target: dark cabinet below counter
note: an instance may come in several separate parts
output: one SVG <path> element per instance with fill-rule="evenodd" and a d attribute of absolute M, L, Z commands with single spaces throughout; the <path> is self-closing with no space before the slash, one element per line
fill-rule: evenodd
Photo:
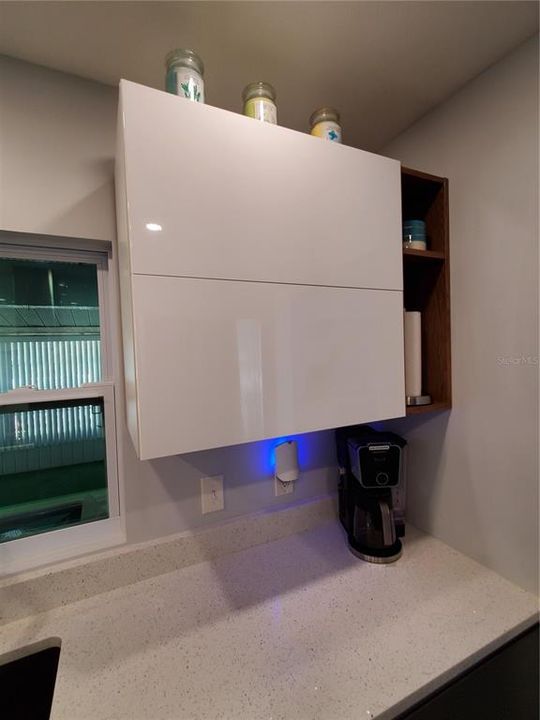
<path fill-rule="evenodd" d="M 539 626 L 536 625 L 497 651 L 449 684 L 395 720 L 539 720 Z"/>

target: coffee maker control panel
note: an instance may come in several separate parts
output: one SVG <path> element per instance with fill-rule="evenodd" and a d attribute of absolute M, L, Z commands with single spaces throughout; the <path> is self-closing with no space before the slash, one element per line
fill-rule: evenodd
<path fill-rule="evenodd" d="M 401 447 L 390 443 L 364 443 L 351 439 L 348 444 L 351 471 L 362 487 L 368 489 L 391 488 L 399 485 L 400 475 Z"/>

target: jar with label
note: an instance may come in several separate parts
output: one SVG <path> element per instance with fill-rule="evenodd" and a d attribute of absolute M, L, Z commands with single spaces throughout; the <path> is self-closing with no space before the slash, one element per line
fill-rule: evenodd
<path fill-rule="evenodd" d="M 273 124 L 277 124 L 277 117 L 276 94 L 274 89 L 269 83 L 259 81 L 247 85 L 242 94 L 244 105 L 243 114 L 261 121 Z"/>
<path fill-rule="evenodd" d="M 310 118 L 310 131 L 311 135 L 338 143 L 342 143 L 342 132 L 339 113 L 334 108 L 324 107 L 315 111 Z"/>
<path fill-rule="evenodd" d="M 167 70 L 166 79 L 166 88 L 167 92 L 198 102 L 204 103 L 205 99 L 204 90 L 204 65 L 200 57 L 193 50 L 187 49 L 176 49 L 167 54 L 166 60 L 166 66 Z"/>
<path fill-rule="evenodd" d="M 426 224 L 424 220 L 418 219 L 407 219 L 403 221 L 403 245 L 405 249 L 423 250 L 427 250 L 426 233 Z"/>

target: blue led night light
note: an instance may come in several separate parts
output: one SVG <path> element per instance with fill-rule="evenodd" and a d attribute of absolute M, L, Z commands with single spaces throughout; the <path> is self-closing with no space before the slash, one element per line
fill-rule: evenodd
<path fill-rule="evenodd" d="M 310 465 L 310 460 L 313 456 L 314 446 L 317 442 L 317 435 L 303 434 L 301 435 L 283 436 L 258 442 L 258 454 L 261 471 L 266 475 L 274 475 L 276 464 L 276 447 L 284 443 L 293 441 L 297 443 L 298 459 L 300 467 L 305 468 Z"/>
<path fill-rule="evenodd" d="M 275 451 L 276 447 L 284 443 L 292 440 L 292 438 L 286 437 L 280 437 L 282 438 L 277 438 L 271 441 L 272 442 L 270 452 L 270 462 L 271 472 L 274 474 L 276 465 L 275 456 Z"/>

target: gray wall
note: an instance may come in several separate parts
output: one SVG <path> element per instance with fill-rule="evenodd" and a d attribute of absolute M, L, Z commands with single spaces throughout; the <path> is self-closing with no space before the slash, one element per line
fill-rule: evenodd
<path fill-rule="evenodd" d="M 113 164 L 115 143 L 116 95 L 115 89 L 5 57 L 0 55 L 0 229 L 112 240 L 115 233 L 115 219 L 113 181 Z"/>
<path fill-rule="evenodd" d="M 427 420 L 401 422 L 410 443 L 409 502 L 411 521 L 529 590 L 537 591 L 538 572 L 538 38 L 529 41 L 473 81 L 390 143 L 383 152 L 411 166 L 449 177 L 450 188 L 453 399 L 453 411 Z"/>
<path fill-rule="evenodd" d="M 12 59 L 0 56 L 0 229 L 110 240 L 115 242 L 115 221 L 113 179 L 117 94 L 115 89 Z M 119 338 L 116 345 L 120 466 L 128 540 L 134 542 L 163 536 L 205 524 L 220 522 L 231 517 L 293 503 L 334 491 L 336 486 L 335 452 L 331 432 L 314 433 L 298 438 L 302 475 L 292 495 L 275 498 L 270 465 L 271 442 L 263 442 L 141 463 L 137 460 L 124 423 Z M 225 511 L 203 516 L 200 511 L 200 477 L 222 473 L 225 477 Z M 113 319 L 118 322 L 118 307 Z"/>

